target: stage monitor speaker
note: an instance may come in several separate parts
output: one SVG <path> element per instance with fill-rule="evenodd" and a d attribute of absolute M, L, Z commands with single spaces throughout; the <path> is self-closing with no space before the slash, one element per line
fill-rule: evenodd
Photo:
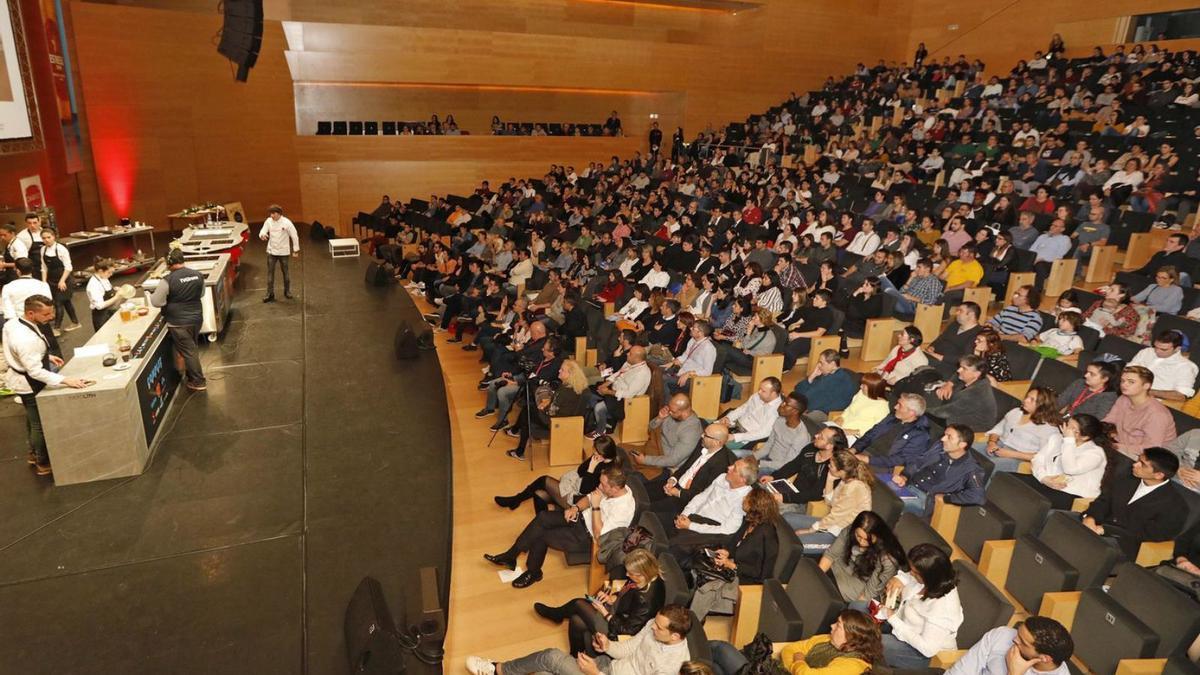
<path fill-rule="evenodd" d="M 319 121 L 317 128 L 317 135 L 332 135 L 332 122 L 328 121 Z"/>
<path fill-rule="evenodd" d="M 392 121 L 383 121 L 382 124 L 382 135 L 397 135 L 397 126 L 396 122 Z"/>
<path fill-rule="evenodd" d="M 347 135 L 348 131 L 348 123 L 345 121 L 334 121 L 332 125 L 333 132 L 332 130 L 333 135 Z"/>
<path fill-rule="evenodd" d="M 397 627 L 390 612 L 381 586 L 377 580 L 371 577 L 364 577 L 352 597 L 346 612 L 344 622 L 344 632 L 351 673 L 358 675 L 393 675 L 405 672 L 404 650 Z M 399 605 L 403 611 L 404 605 L 402 601 Z"/>
<path fill-rule="evenodd" d="M 438 664 L 443 660 L 446 629 L 445 613 L 443 609 L 438 570 L 436 567 L 424 567 L 420 569 L 421 611 L 420 623 L 415 628 L 420 641 L 416 649 L 418 658 L 426 664 Z"/>
<path fill-rule="evenodd" d="M 363 122 L 359 121 L 351 121 L 349 124 L 349 135 L 362 135 L 364 126 Z"/>
<path fill-rule="evenodd" d="M 417 336 L 410 322 L 405 321 L 398 328 L 394 340 L 394 349 L 395 355 L 398 360 L 407 360 L 416 359 L 419 354 Z"/>
<path fill-rule="evenodd" d="M 374 121 L 365 121 L 364 124 L 364 135 L 379 135 L 379 126 L 378 122 Z"/>

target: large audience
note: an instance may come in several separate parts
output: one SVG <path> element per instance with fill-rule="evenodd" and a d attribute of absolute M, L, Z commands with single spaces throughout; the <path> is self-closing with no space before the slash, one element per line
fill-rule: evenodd
<path fill-rule="evenodd" d="M 625 160 L 551 168 L 541 179 L 510 179 L 494 191 L 486 181 L 469 199 L 382 204 L 364 221 L 382 234 L 374 250 L 394 274 L 438 309 L 426 318 L 464 350 L 479 352 L 485 403 L 475 417 L 518 442 L 508 455 L 524 460 L 529 440 L 547 438 L 552 417 L 583 417 L 594 453 L 564 476 L 539 478 L 517 495 L 496 497 L 500 508 L 534 503 L 534 515 L 510 548 L 485 558 L 513 571 L 516 589 L 538 583 L 548 548 L 595 553 L 611 574 L 602 591 L 561 606 L 534 605 L 541 618 L 569 624 L 570 653 L 550 649 L 501 664 L 472 656 L 467 665 L 474 674 L 736 672 L 765 658 L 750 646 L 713 642 L 710 662 L 699 663 L 687 637 L 698 621 L 735 611 L 740 590 L 773 578 L 788 533 L 832 580 L 847 607 L 822 634 L 784 647 L 781 666 L 794 673 L 923 668 L 943 650 L 969 649 L 950 673 L 1065 672 L 1074 648 L 1069 628 L 1031 608 L 1016 627 L 997 626 L 972 645 L 958 639 L 965 616 L 956 567 L 942 547 L 923 542 L 906 549 L 878 505 L 880 487 L 900 498 L 905 512 L 925 521 L 951 506 L 983 505 L 998 477 L 1007 474 L 1133 562 L 1146 542 L 1176 542 L 1162 565 L 1200 581 L 1200 422 L 1194 419 L 1197 369 L 1189 343 L 1199 337 L 1200 236 L 1195 220 L 1200 122 L 1196 116 L 1197 54 L 1140 45 L 1068 60 L 1058 38 L 1002 77 L 963 56 L 935 61 L 921 47 L 910 64 L 868 66 L 730 127 Z M 1156 228 L 1169 230 L 1165 245 L 1142 266 L 1097 286 L 1081 280 L 1095 250 Z M 612 437 L 629 400 L 648 394 L 658 453 L 620 447 Z M 898 319 L 894 345 L 881 362 L 852 358 L 875 319 Z M 719 375 L 723 411 L 706 420 L 693 408 L 693 381 Z M 1042 296 L 1059 260 L 1077 260 L 1075 288 L 1052 298 Z M 748 381 L 757 356 L 781 354 L 785 376 Z M 922 309 L 941 306 L 948 321 L 929 335 L 910 323 Z M 667 568 L 686 574 L 688 607 L 662 591 Z M 594 365 L 573 358 L 578 337 L 598 351 Z M 1009 295 L 1009 278 L 1020 271 L 1034 274 Z M 964 298 L 990 288 L 996 304 Z"/>

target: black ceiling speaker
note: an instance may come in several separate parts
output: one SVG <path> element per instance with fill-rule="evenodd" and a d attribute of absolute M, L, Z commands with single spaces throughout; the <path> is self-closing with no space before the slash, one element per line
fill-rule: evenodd
<path fill-rule="evenodd" d="M 263 28 L 263 0 L 223 0 L 222 4 L 224 20 L 218 52 L 238 66 L 236 79 L 243 82 L 247 80 L 249 71 L 255 64 L 261 48 Z"/>

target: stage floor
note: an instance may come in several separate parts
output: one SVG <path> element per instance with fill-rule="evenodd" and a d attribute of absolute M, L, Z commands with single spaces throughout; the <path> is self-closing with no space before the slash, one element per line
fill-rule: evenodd
<path fill-rule="evenodd" d="M 180 395 L 148 471 L 140 477 L 58 488 L 27 468 L 23 410 L 7 399 L 0 404 L 0 599 L 0 673 L 346 673 L 343 610 L 360 579 L 369 573 L 381 581 L 398 619 L 405 586 L 414 597 L 419 567 L 433 565 L 448 573 L 450 510 L 450 430 L 441 371 L 435 352 L 406 363 L 394 360 L 392 339 L 400 318 L 419 317 L 403 289 L 363 287 L 365 258 L 330 260 L 326 248 L 304 242 L 303 257 L 292 261 L 294 300 L 263 305 L 266 260 L 256 240 L 243 258 L 230 324 L 219 342 L 201 347 L 209 391 Z M 66 352 L 88 339 L 91 325 L 61 338 Z M 86 302 L 78 292 L 75 305 L 88 325 Z"/>

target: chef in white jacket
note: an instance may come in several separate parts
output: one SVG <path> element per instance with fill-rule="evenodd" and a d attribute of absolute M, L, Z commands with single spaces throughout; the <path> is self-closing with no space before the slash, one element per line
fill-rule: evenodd
<path fill-rule="evenodd" d="M 266 251 L 268 255 L 267 293 L 262 302 L 275 302 L 274 281 L 275 269 L 278 264 L 282 267 L 285 298 L 291 299 L 290 287 L 289 256 L 299 256 L 299 238 L 293 222 L 283 215 L 282 207 L 272 204 L 269 208 L 269 216 L 264 222 L 258 237 L 266 243 Z"/>

